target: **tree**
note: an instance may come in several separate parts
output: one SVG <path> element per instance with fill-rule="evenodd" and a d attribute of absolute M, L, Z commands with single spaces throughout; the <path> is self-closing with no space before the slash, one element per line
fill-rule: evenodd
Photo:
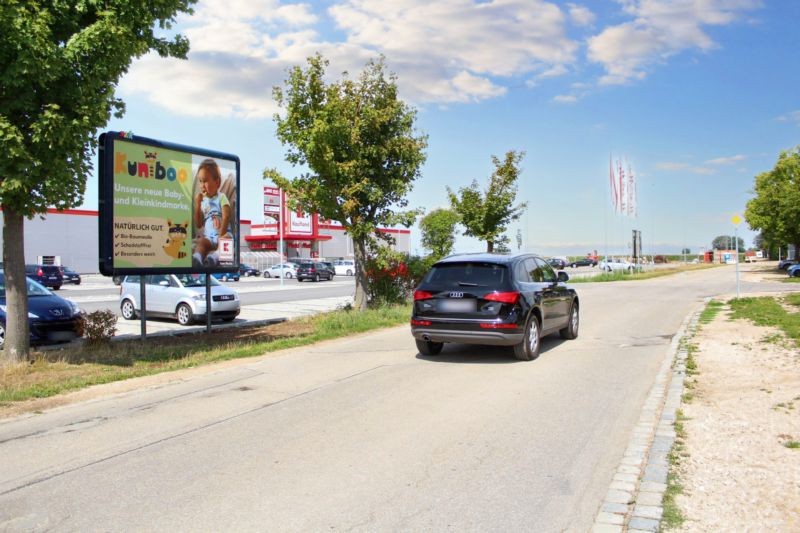
<path fill-rule="evenodd" d="M 170 40 L 154 36 L 154 24 L 168 30 L 178 12 L 191 12 L 190 5 L 196 0 L 126 0 L 54 2 L 24 2 L 11 0 L 3 2 L 0 12 L 0 70 L 0 145 L 0 201 L 3 211 L 3 258 L 6 281 L 7 321 L 6 326 L 5 361 L 17 361 L 26 358 L 29 350 L 28 311 L 24 264 L 23 220 L 45 212 L 48 207 L 64 209 L 82 204 L 96 132 L 106 124 L 112 113 L 119 118 L 124 113 L 124 103 L 114 96 L 114 87 L 133 59 L 153 49 L 163 56 L 185 57 L 189 42 L 179 34 Z"/>
<path fill-rule="evenodd" d="M 519 219 L 527 205 L 526 201 L 513 207 L 517 192 L 517 180 L 520 173 L 519 164 L 524 156 L 524 152 L 508 151 L 502 161 L 495 156 L 491 156 L 495 169 L 490 178 L 487 190 L 483 194 L 476 179 L 469 187 L 460 188 L 457 195 L 448 186 L 447 190 L 452 209 L 461 217 L 461 224 L 465 227 L 464 235 L 477 238 L 487 243 L 487 252 L 493 252 L 495 243 L 500 240 L 510 222 Z"/>
<path fill-rule="evenodd" d="M 510 243 L 510 239 L 507 235 L 503 235 L 494 242 L 494 252 L 501 254 L 511 254 Z"/>
<path fill-rule="evenodd" d="M 731 250 L 736 249 L 736 245 L 738 241 L 738 250 L 743 251 L 745 250 L 744 240 L 740 237 L 733 238 L 735 237 L 731 235 L 721 235 L 712 240 L 712 249 L 725 250 Z"/>
<path fill-rule="evenodd" d="M 435 209 L 423 217 L 420 222 L 420 229 L 422 233 L 422 246 L 431 251 L 433 258 L 437 260 L 448 255 L 452 252 L 455 241 L 455 227 L 459 221 L 459 215 L 450 209 Z"/>
<path fill-rule="evenodd" d="M 800 146 L 790 151 L 782 151 L 774 168 L 755 177 L 754 197 L 748 201 L 744 216 L 749 226 L 755 230 L 760 230 L 763 237 L 767 242 L 791 244 L 795 245 L 796 254 L 800 253 Z"/>
<path fill-rule="evenodd" d="M 271 168 L 264 175 L 286 190 L 292 206 L 340 223 L 353 240 L 356 266 L 356 285 L 354 307 L 364 310 L 368 304 L 366 288 L 369 281 L 363 270 L 368 251 L 380 241 L 394 242 L 390 234 L 379 231 L 380 227 L 400 225 L 407 227 L 413 224 L 420 211 L 399 209 L 409 205 L 405 195 L 411 190 L 425 159 L 426 136 L 416 134 L 414 126 L 416 112 L 399 99 L 395 75 L 385 73 L 384 60 L 370 61 L 357 80 L 350 79 L 345 71 L 340 81 L 326 83 L 324 77 L 328 62 L 319 55 L 308 58 L 308 68 L 295 67 L 290 70 L 284 88 L 273 88 L 274 99 L 285 111 L 284 116 L 274 114 L 279 140 L 288 147 L 286 160 L 294 166 L 303 166 L 310 170 L 289 181 Z"/>

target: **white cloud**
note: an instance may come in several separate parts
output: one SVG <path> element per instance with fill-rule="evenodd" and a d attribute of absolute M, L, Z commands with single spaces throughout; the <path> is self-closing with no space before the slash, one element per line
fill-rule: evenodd
<path fill-rule="evenodd" d="M 669 171 L 679 171 L 699 175 L 711 175 L 716 173 L 716 170 L 711 168 L 700 166 L 693 166 L 685 163 L 675 162 L 660 162 L 656 164 L 656 168 Z"/>
<path fill-rule="evenodd" d="M 650 65 L 688 49 L 708 51 L 717 45 L 703 29 L 707 26 L 729 25 L 744 17 L 747 12 L 761 7 L 761 0 L 617 0 L 622 6 L 624 12 L 632 16 L 633 20 L 607 28 L 597 35 L 588 39 L 587 59 L 602 65 L 607 73 L 599 80 L 603 85 L 620 84 L 644 78 Z"/>
<path fill-rule="evenodd" d="M 566 74 L 565 65 L 574 62 L 578 45 L 567 37 L 565 30 L 566 17 L 556 5 L 542 0 L 496 0 L 492 2 L 478 2 L 474 0 L 441 0 L 434 2 L 419 0 L 398 0 L 388 3 L 382 0 L 347 0 L 330 8 L 329 12 L 339 28 L 348 33 L 348 42 L 385 55 L 394 71 L 398 74 L 401 86 L 410 98 L 419 102 L 479 100 L 485 97 L 485 92 L 448 93 L 428 90 L 431 81 L 452 79 L 461 72 L 487 79 L 517 76 L 543 71 L 545 77 Z M 460 87 L 456 84 L 449 84 L 454 90 Z M 499 91 L 489 91 L 492 96 Z"/>
<path fill-rule="evenodd" d="M 793 122 L 800 126 L 800 110 L 794 111 L 781 116 L 776 119 L 781 122 Z"/>
<path fill-rule="evenodd" d="M 745 160 L 746 156 L 738 154 L 740 155 L 733 155 L 735 156 L 717 158 L 705 161 L 706 164 L 717 165 L 729 165 L 737 163 Z"/>
<path fill-rule="evenodd" d="M 567 104 L 574 103 L 578 101 L 578 97 L 574 95 L 558 95 L 553 98 L 553 102 Z"/>
<path fill-rule="evenodd" d="M 688 167 L 688 165 L 684 163 L 668 162 L 660 162 L 655 164 L 657 168 L 664 170 L 682 170 Z"/>
<path fill-rule="evenodd" d="M 571 3 L 567 4 L 570 17 L 573 23 L 578 26 L 590 26 L 594 24 L 596 17 L 592 11 L 584 6 Z"/>
<path fill-rule="evenodd" d="M 505 95 L 505 81 L 520 77 L 550 78 L 564 75 L 575 61 L 579 45 L 566 35 L 567 17 L 556 4 L 545 0 L 440 0 L 433 2 L 426 0 L 340 0 L 325 11 L 314 13 L 310 4 L 271 0 L 199 0 L 193 15 L 180 17 L 178 29 L 189 38 L 192 46 L 186 61 L 159 58 L 153 53 L 135 62 L 120 84 L 121 95 L 145 94 L 149 100 L 175 113 L 199 116 L 231 116 L 257 118 L 268 116 L 275 111 L 270 88 L 283 83 L 288 67 L 305 63 L 306 58 L 318 52 L 331 61 L 329 72 L 333 77 L 344 71 L 359 73 L 367 61 L 383 53 L 391 71 L 397 74 L 402 96 L 416 104 L 473 102 Z M 328 16 L 346 38 L 339 42 L 323 39 L 318 30 Z M 571 16 L 586 19 L 587 13 L 576 6 Z"/>

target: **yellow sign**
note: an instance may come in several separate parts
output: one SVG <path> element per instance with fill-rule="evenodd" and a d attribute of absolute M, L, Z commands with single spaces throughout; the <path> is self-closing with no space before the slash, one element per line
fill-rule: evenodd
<path fill-rule="evenodd" d="M 731 219 L 732 223 L 737 226 L 740 224 L 742 220 L 740 216 L 738 215 L 734 215 Z"/>

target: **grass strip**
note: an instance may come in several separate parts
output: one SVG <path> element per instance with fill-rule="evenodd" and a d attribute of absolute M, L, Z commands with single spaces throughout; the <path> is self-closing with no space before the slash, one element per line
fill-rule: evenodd
<path fill-rule="evenodd" d="M 569 283 L 613 282 L 614 281 L 630 281 L 643 280 L 672 275 L 684 272 L 712 268 L 714 268 L 719 265 L 711 265 L 702 264 L 698 265 L 683 265 L 658 269 L 649 271 L 635 272 L 630 273 L 617 271 L 609 272 L 604 272 L 590 276 L 570 278 Z"/>
<path fill-rule="evenodd" d="M 675 426 L 676 437 L 668 456 L 670 466 L 667 479 L 667 486 L 662 499 L 662 507 L 663 511 L 661 521 L 662 530 L 674 529 L 682 526 L 686 518 L 676 501 L 677 496 L 683 493 L 683 488 L 678 471 L 679 466 L 683 458 L 687 457 L 685 442 L 686 432 L 683 423 L 687 418 L 679 408 L 676 414 Z"/>
<path fill-rule="evenodd" d="M 143 342 L 139 339 L 123 340 L 93 346 L 88 344 L 56 351 L 36 352 L 31 363 L 0 366 L 0 407 L 36 398 L 43 398 L 74 391 L 95 385 L 200 366 L 206 364 L 234 359 L 253 357 L 280 350 L 302 346 L 377 329 L 399 325 L 408 321 L 410 314 L 410 306 L 393 306 L 368 311 L 338 310 L 267 326 L 213 329 L 210 334 L 202 333 L 163 337 L 150 337 Z"/>
<path fill-rule="evenodd" d="M 774 327 L 780 329 L 790 339 L 794 341 L 795 345 L 800 346 L 800 312 L 788 312 L 780 302 L 771 297 L 750 297 L 731 300 L 730 304 L 732 311 L 731 318 L 749 320 L 759 326 Z M 796 307 L 800 305 L 800 295 L 794 294 L 786 297 L 784 301 L 787 305 Z"/>
<path fill-rule="evenodd" d="M 710 300 L 705 307 L 701 313 L 698 320 L 701 325 L 707 324 L 714 320 L 714 319 L 724 307 L 724 303 L 714 300 Z"/>

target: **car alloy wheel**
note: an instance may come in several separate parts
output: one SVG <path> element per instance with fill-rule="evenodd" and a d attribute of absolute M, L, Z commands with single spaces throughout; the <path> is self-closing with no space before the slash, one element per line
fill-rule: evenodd
<path fill-rule="evenodd" d="M 123 318 L 127 320 L 134 320 L 136 317 L 136 313 L 134 305 L 132 301 L 126 298 L 121 305 L 121 313 Z"/>
<path fill-rule="evenodd" d="M 320 277 L 319 274 L 315 274 L 314 278 L 314 282 L 318 282 L 320 281 Z"/>
<path fill-rule="evenodd" d="M 179 324 L 183 326 L 191 325 L 193 320 L 192 315 L 192 311 L 188 304 L 182 303 L 177 307 L 176 314 L 176 318 Z"/>
<path fill-rule="evenodd" d="M 4 348 L 5 338 L 5 324 L 0 323 L 0 348 Z"/>
<path fill-rule="evenodd" d="M 535 360 L 539 355 L 540 347 L 540 329 L 538 320 L 535 315 L 531 315 L 525 329 L 525 334 L 522 342 L 514 346 L 514 352 L 517 359 L 527 361 Z"/>
<path fill-rule="evenodd" d="M 285 277 L 285 278 L 290 279 L 294 278 L 291 272 L 286 272 Z"/>
<path fill-rule="evenodd" d="M 572 340 L 578 337 L 579 323 L 579 308 L 577 304 L 572 304 L 570 312 L 568 325 L 559 331 L 561 338 L 568 340 Z"/>
<path fill-rule="evenodd" d="M 353 271 L 349 269 L 346 271 L 346 275 L 348 276 L 352 276 L 353 275 Z"/>

